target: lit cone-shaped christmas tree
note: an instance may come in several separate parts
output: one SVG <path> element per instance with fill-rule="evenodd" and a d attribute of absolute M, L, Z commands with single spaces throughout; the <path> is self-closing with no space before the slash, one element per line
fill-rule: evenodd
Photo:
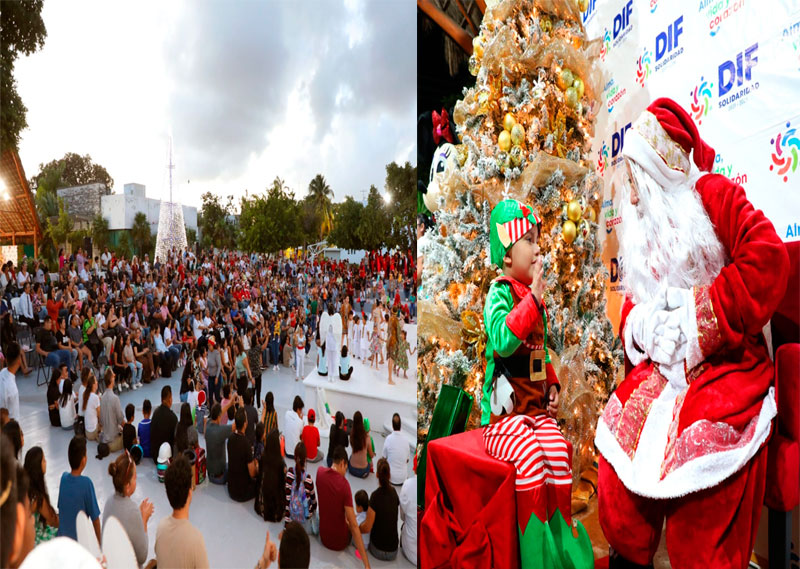
<path fill-rule="evenodd" d="M 173 251 L 180 253 L 188 246 L 182 206 L 180 203 L 173 201 L 173 171 L 175 167 L 172 161 L 172 140 L 170 139 L 168 168 L 169 172 L 169 201 L 161 201 L 154 262 L 157 258 L 162 264 L 167 262 L 169 253 Z"/>
<path fill-rule="evenodd" d="M 492 206 L 509 196 L 531 205 L 543 221 L 539 243 L 545 257 L 544 268 L 546 283 L 544 299 L 549 315 L 548 347 L 561 383 L 559 424 L 574 448 L 573 471 L 576 483 L 594 459 L 594 429 L 598 415 L 614 388 L 622 366 L 622 347 L 606 315 L 604 291 L 607 274 L 601 259 L 597 220 L 602 195 L 589 155 L 601 80 L 591 61 L 598 45 L 587 43 L 580 19 L 579 3 L 574 0 L 505 0 L 487 9 L 470 61 L 470 70 L 476 77 L 476 83 L 455 106 L 454 117 L 462 144 L 457 148 L 461 169 L 440 176 L 436 224 L 418 244 L 424 259 L 420 298 L 419 370 L 418 383 L 420 443 L 425 440 L 441 383 L 453 384 L 472 393 L 475 402 L 469 426 L 477 426 L 486 361 L 483 311 L 486 292 L 499 271 L 488 262 L 488 219 Z"/>

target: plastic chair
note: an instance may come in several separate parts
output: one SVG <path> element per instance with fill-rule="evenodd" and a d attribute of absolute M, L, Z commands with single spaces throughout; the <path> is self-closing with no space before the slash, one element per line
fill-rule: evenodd
<path fill-rule="evenodd" d="M 787 291 L 771 321 L 772 342 L 774 350 L 775 386 L 778 414 L 774 422 L 772 435 L 768 445 L 767 483 L 764 503 L 769 509 L 768 552 L 770 567 L 789 567 L 792 526 L 791 512 L 800 502 L 800 289 L 800 242 L 785 243 L 790 259 L 790 270 Z"/>

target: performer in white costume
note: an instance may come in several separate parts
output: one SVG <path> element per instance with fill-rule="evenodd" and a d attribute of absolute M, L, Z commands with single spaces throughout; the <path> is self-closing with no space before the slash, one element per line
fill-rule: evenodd
<path fill-rule="evenodd" d="M 325 352 L 329 374 L 329 380 L 334 381 L 335 372 L 338 368 L 339 341 L 342 336 L 342 322 L 341 315 L 334 311 L 333 303 L 328 303 L 328 312 L 323 314 L 320 323 L 320 336 L 325 346 Z"/>

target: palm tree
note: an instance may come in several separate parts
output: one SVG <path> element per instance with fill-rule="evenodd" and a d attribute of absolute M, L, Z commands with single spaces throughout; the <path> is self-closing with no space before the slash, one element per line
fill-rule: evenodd
<path fill-rule="evenodd" d="M 149 224 L 145 213 L 141 212 L 136 213 L 132 227 L 130 231 L 135 250 L 137 250 L 140 255 L 142 255 L 150 249 L 152 237 Z"/>
<path fill-rule="evenodd" d="M 330 232 L 333 226 L 333 214 L 332 199 L 334 195 L 333 190 L 330 188 L 322 175 L 318 174 L 312 180 L 309 185 L 309 196 L 314 208 L 320 217 L 319 237 L 321 239 Z"/>

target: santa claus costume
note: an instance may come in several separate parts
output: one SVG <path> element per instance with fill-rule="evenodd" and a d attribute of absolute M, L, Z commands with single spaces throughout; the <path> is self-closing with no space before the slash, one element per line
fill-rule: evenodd
<path fill-rule="evenodd" d="M 610 567 L 651 566 L 665 520 L 667 548 L 673 567 L 746 568 L 751 555 L 764 496 L 766 469 L 765 445 L 776 413 L 772 366 L 762 330 L 785 292 L 789 258 L 771 223 L 748 202 L 744 189 L 722 175 L 709 174 L 716 152 L 702 140 L 689 114 L 671 99 L 658 99 L 637 119 L 625 137 L 626 179 L 623 183 L 621 257 L 627 296 L 622 310 L 621 329 L 626 358 L 626 378 L 611 396 L 597 427 L 595 443 L 601 454 L 599 469 L 599 509 L 601 526 L 611 547 Z"/>

